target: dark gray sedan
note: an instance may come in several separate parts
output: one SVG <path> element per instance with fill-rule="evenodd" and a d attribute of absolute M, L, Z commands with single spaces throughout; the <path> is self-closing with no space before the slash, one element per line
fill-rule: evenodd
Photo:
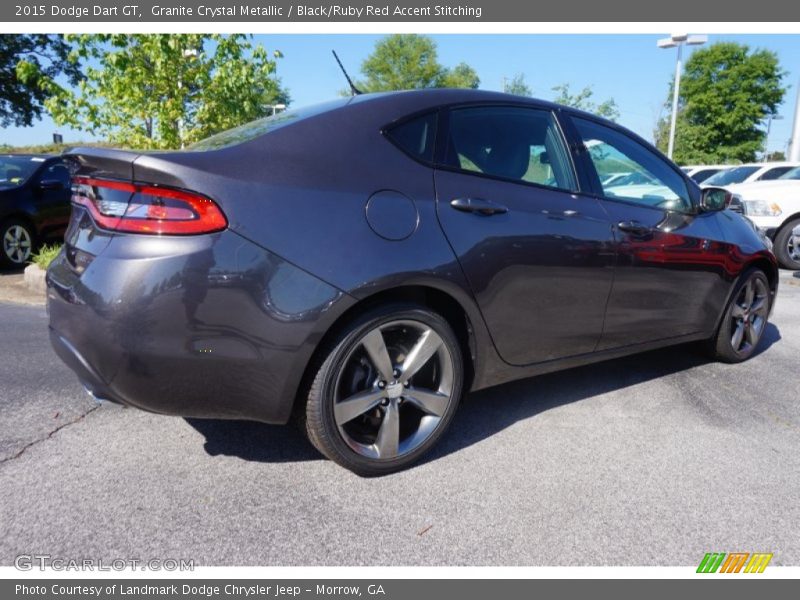
<path fill-rule="evenodd" d="M 148 154 L 102 149 L 76 149 L 67 156 L 73 171 L 73 211 L 64 249 L 48 272 L 51 336 L 56 351 L 95 396 L 152 411 L 177 415 L 284 423 L 296 415 L 314 445 L 325 455 L 361 475 L 383 474 L 411 465 L 443 435 L 464 393 L 503 382 L 673 344 L 700 340 L 720 360 L 738 362 L 752 355 L 763 333 L 777 291 L 777 268 L 768 243 L 743 216 L 725 209 L 730 196 L 722 189 L 701 189 L 647 142 L 613 123 L 558 105 L 495 93 L 461 90 L 431 90 L 358 96 L 271 117 L 219 134 L 186 151 Z M 629 185 L 600 183 L 620 171 L 642 175 Z"/>

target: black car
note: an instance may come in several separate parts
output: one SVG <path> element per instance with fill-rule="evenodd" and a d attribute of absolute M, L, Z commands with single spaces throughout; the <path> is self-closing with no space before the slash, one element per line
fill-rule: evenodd
<path fill-rule="evenodd" d="M 60 157 L 44 155 L 8 154 L 0 156 L 0 245 L 0 267 L 17 267 L 25 265 L 29 260 L 38 243 L 63 235 L 69 220 L 70 210 L 70 172 Z"/>
<path fill-rule="evenodd" d="M 296 415 L 314 445 L 325 455 L 361 475 L 385 474 L 414 462 L 444 434 L 463 393 L 519 378 L 683 342 L 703 341 L 721 361 L 747 360 L 760 341 L 779 285 L 776 262 L 768 244 L 742 216 L 724 208 L 730 195 L 721 189 L 702 190 L 650 144 L 615 124 L 563 106 L 495 93 L 465 90 L 429 90 L 358 96 L 271 117 L 219 134 L 185 151 L 149 154 L 101 149 L 77 149 L 67 156 L 74 172 L 73 211 L 64 249 L 47 272 L 51 338 L 57 352 L 95 396 L 165 414 L 285 423 Z M 605 174 L 641 172 L 638 183 L 602 188 Z"/>

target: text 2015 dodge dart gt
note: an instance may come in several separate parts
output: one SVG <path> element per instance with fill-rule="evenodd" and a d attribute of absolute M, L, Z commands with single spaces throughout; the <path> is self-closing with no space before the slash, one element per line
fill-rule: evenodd
<path fill-rule="evenodd" d="M 744 217 L 726 209 L 727 191 L 700 188 L 644 140 L 614 124 L 570 108 L 501 94 L 466 90 L 430 90 L 356 96 L 303 110 L 291 111 L 216 135 L 186 151 L 145 154 L 103 149 L 76 149 L 67 156 L 73 171 L 73 213 L 64 249 L 47 273 L 51 336 L 56 351 L 95 396 L 160 413 L 281 423 L 299 415 L 312 443 L 326 456 L 361 475 L 389 473 L 413 463 L 443 435 L 464 393 L 514 379 L 682 342 L 704 339 L 717 358 L 731 362 L 748 359 L 760 341 L 778 288 L 776 262 L 766 241 Z M 645 184 L 602 186 L 609 173 L 640 173 Z"/>

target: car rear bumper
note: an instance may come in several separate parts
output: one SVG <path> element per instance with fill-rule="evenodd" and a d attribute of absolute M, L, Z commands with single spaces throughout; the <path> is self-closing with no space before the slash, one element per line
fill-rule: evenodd
<path fill-rule="evenodd" d="M 115 235 L 95 257 L 68 245 L 47 271 L 50 336 L 55 351 L 95 396 L 158 413 L 197 417 L 254 419 L 274 424 L 288 421 L 300 380 L 319 339 L 337 317 L 354 302 L 349 296 L 231 231 L 203 236 L 161 238 L 133 235 Z"/>

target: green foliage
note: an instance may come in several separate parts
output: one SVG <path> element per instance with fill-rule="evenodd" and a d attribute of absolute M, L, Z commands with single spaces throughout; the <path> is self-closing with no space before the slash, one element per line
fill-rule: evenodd
<path fill-rule="evenodd" d="M 79 66 L 70 53 L 70 48 L 62 36 L 41 34 L 31 35 L 3 34 L 0 38 L 0 127 L 14 126 L 31 126 L 34 120 L 40 118 L 45 100 L 61 88 L 55 82 L 55 78 L 64 75 L 71 84 L 77 84 L 81 77 Z"/>
<path fill-rule="evenodd" d="M 447 87 L 468 88 L 477 88 L 480 82 L 475 70 L 463 62 L 452 69 L 446 68 L 438 62 L 436 43 L 428 36 L 413 34 L 397 34 L 388 36 L 377 42 L 372 53 L 362 64 L 361 70 L 366 80 L 357 82 L 356 86 L 366 92 Z"/>
<path fill-rule="evenodd" d="M 611 98 L 598 104 L 592 100 L 594 93 L 591 86 L 587 86 L 575 94 L 571 93 L 569 84 L 565 83 L 553 88 L 557 95 L 553 101 L 556 103 L 576 108 L 611 120 L 615 120 L 619 118 L 620 114 L 617 106 L 615 100 Z"/>
<path fill-rule="evenodd" d="M 526 83 L 524 74 L 519 73 L 515 75 L 509 82 L 505 82 L 503 91 L 506 93 L 521 96 L 528 97 L 532 96 L 532 88 Z"/>
<path fill-rule="evenodd" d="M 111 147 L 115 145 L 109 142 L 96 141 L 88 142 L 79 141 L 59 144 L 50 143 L 44 144 L 14 146 L 7 144 L 0 144 L 0 153 L 7 154 L 60 154 L 69 149 L 80 146 L 83 147 Z"/>
<path fill-rule="evenodd" d="M 440 83 L 437 87 L 456 88 L 477 89 L 480 83 L 480 80 L 475 70 L 463 61 L 451 69 L 445 69 L 441 78 Z"/>
<path fill-rule="evenodd" d="M 98 66 L 86 67 L 86 77 L 74 92 L 63 90 L 45 103 L 57 123 L 102 136 L 113 143 L 135 148 L 177 148 L 217 132 L 270 114 L 269 104 L 289 102 L 276 76 L 276 59 L 281 56 L 277 50 L 271 57 L 261 45 L 253 46 L 246 35 L 157 34 L 153 35 L 128 34 L 68 36 L 75 45 L 74 53 L 82 59 L 92 59 Z"/>
<path fill-rule="evenodd" d="M 766 50 L 751 50 L 747 45 L 730 42 L 720 42 L 695 51 L 687 61 L 681 80 L 675 142 L 674 159 L 681 164 L 697 163 L 702 164 L 753 161 L 763 150 L 765 134 L 762 123 L 770 115 L 775 115 L 787 89 L 782 84 L 785 73 L 780 67 L 776 54 Z M 659 122 L 655 134 L 657 145 L 664 150 L 668 146 L 672 91 L 671 85 L 665 115 Z"/>
<path fill-rule="evenodd" d="M 777 162 L 786 161 L 786 154 L 782 151 L 775 151 L 768 153 L 765 160 L 768 162 Z"/>
<path fill-rule="evenodd" d="M 50 263 L 56 258 L 61 249 L 62 245 L 60 244 L 55 244 L 53 245 L 43 245 L 32 257 L 30 262 L 37 265 L 40 269 L 45 270 L 49 267 Z"/>

